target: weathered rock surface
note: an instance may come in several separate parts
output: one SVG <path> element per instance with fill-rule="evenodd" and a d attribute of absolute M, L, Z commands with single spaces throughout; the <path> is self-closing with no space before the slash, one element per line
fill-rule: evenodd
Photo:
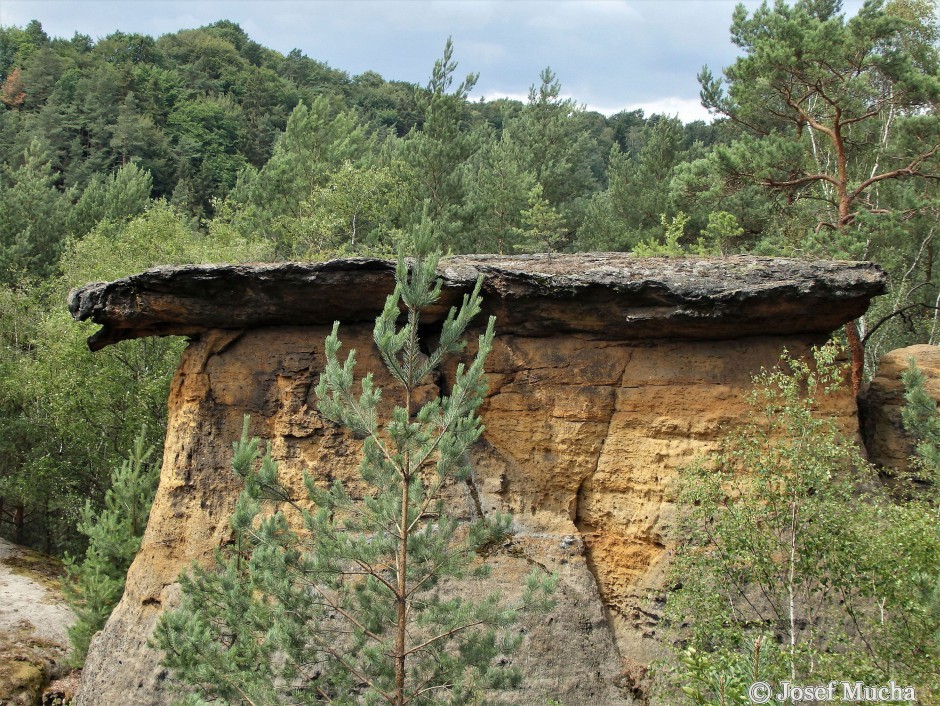
<path fill-rule="evenodd" d="M 903 427 L 901 411 L 905 403 L 904 397 L 905 391 L 901 375 L 907 370 L 912 359 L 925 375 L 927 392 L 935 399 L 940 400 L 940 346 L 928 345 L 915 345 L 890 351 L 881 358 L 876 375 L 871 381 L 860 397 L 863 436 L 870 460 L 881 467 L 903 471 L 909 469 L 909 458 L 915 451 L 914 441 Z"/>
<path fill-rule="evenodd" d="M 613 339 L 645 338 L 720 339 L 762 334 L 827 333 L 864 312 L 871 297 L 884 291 L 884 272 L 869 263 L 824 262 L 743 256 L 724 258 L 636 258 L 620 253 L 587 253 L 566 255 L 464 256 L 443 259 L 438 269 L 445 286 L 439 307 L 425 316 L 428 322 L 438 319 L 484 274 L 485 314 L 496 314 L 502 333 L 536 336 L 582 333 Z M 71 293 L 68 307 L 76 319 L 98 322 L 103 328 L 88 342 L 94 350 L 123 339 L 154 335 L 194 335 L 213 329 L 235 329 L 274 325 L 314 325 L 373 321 L 393 287 L 393 265 L 387 261 L 360 258 L 319 263 L 162 267 L 109 283 L 92 284 Z"/>
<path fill-rule="evenodd" d="M 619 255 L 453 258 L 441 263 L 451 301 L 483 272 L 488 309 L 498 315 L 497 339 L 487 366 L 491 388 L 481 413 L 487 430 L 473 451 L 471 487 L 451 489 L 450 507 L 462 515 L 511 509 L 518 533 L 497 557 L 493 575 L 503 593 L 512 595 L 533 563 L 560 572 L 558 606 L 551 615 L 531 616 L 522 624 L 528 637 L 515 657 L 526 674 L 524 690 L 511 696 L 516 703 L 630 704 L 637 670 L 657 654 L 657 594 L 663 587 L 675 471 L 698 453 L 714 448 L 722 434 L 744 419 L 751 374 L 776 362 L 784 346 L 798 356 L 862 310 L 883 285 L 883 274 L 876 267 L 854 263 L 809 263 L 751 258 L 720 260 L 635 260 Z M 72 294 L 72 311 L 106 326 L 94 345 L 149 333 L 184 333 L 196 337 L 184 355 L 171 389 L 168 432 L 160 485 L 141 551 L 130 570 L 125 595 L 104 631 L 92 642 L 78 703 L 169 704 L 165 673 L 146 644 L 159 613 L 177 600 L 176 575 L 191 561 L 206 561 L 229 536 L 227 519 L 239 489 L 228 463 L 245 412 L 252 416 L 252 433 L 267 439 L 286 477 L 299 489 L 304 469 L 323 481 L 347 479 L 355 492 L 359 444 L 318 416 L 313 389 L 324 361 L 323 342 L 333 318 L 353 322 L 340 330 L 344 346 L 358 349 L 360 374 L 372 369 L 379 384 L 387 381 L 371 342 L 371 321 L 392 285 L 389 266 L 359 259 L 349 265 L 275 266 L 253 269 L 185 268 L 158 270 Z M 854 399 L 849 394 L 830 402 L 849 430 L 857 424 Z M 302 272 L 290 287 L 282 287 L 274 273 Z M 244 310 L 248 302 L 262 302 L 260 319 Z M 238 272 L 228 290 L 222 272 Z M 438 384 L 447 392 L 447 370 Z"/>

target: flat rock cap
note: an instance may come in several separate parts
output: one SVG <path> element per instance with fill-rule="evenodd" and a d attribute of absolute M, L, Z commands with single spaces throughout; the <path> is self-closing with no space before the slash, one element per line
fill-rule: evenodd
<path fill-rule="evenodd" d="M 483 277 L 483 313 L 495 315 L 499 334 L 543 336 L 567 333 L 611 340 L 646 339 L 725 339 L 753 335 L 828 333 L 865 312 L 871 298 L 885 292 L 886 275 L 880 267 L 869 262 L 817 261 L 747 256 L 716 258 L 637 258 L 622 252 L 507 256 L 472 255 L 443 258 L 437 268 L 444 285 L 440 302 L 422 318 L 429 325 L 442 320 L 449 309 Z M 122 340 L 155 335 L 197 336 L 210 329 L 237 329 L 281 325 L 317 325 L 371 321 L 377 316 L 394 287 L 394 262 L 379 259 L 353 258 L 325 262 L 157 267 L 113 282 L 90 284 L 69 293 L 68 307 L 75 319 L 96 322 L 102 328 L 88 339 L 93 351 Z"/>

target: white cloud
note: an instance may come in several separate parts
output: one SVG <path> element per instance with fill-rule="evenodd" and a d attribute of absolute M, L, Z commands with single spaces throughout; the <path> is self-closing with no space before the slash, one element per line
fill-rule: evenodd
<path fill-rule="evenodd" d="M 609 116 L 622 111 L 630 111 L 642 109 L 647 117 L 654 114 L 661 114 L 671 116 L 677 116 L 685 123 L 700 120 L 709 122 L 714 118 L 701 104 L 699 100 L 672 96 L 659 99 L 614 107 L 605 107 L 588 104 L 587 108 Z"/>
<path fill-rule="evenodd" d="M 529 16 L 528 23 L 530 27 L 546 30 L 568 32 L 580 27 L 601 25 L 606 26 L 617 24 L 636 24 L 642 22 L 642 14 L 634 7 L 624 0 L 581 0 L 576 2 L 568 1 L 541 2 L 534 6 L 535 12 Z"/>
<path fill-rule="evenodd" d="M 505 99 L 519 101 L 525 104 L 528 100 L 528 94 L 497 91 L 487 92 L 481 96 L 487 102 L 501 99 Z"/>
<path fill-rule="evenodd" d="M 713 118 L 698 100 L 673 97 L 610 107 L 588 103 L 582 106 L 587 110 L 600 113 L 608 117 L 620 112 L 642 109 L 646 117 L 656 114 L 676 116 L 685 123 L 701 120 L 710 122 Z M 515 100 L 524 103 L 528 102 L 528 95 L 522 93 L 502 91 L 488 91 L 481 97 L 487 101 L 506 99 Z M 574 98 L 578 104 L 583 105 L 575 96 L 561 96 L 562 99 Z"/>

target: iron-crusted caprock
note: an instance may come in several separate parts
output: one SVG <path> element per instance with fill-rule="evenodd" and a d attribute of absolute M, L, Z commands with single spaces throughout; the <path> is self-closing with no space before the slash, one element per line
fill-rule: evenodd
<path fill-rule="evenodd" d="M 497 315 L 501 332 L 534 336 L 571 333 L 625 340 L 638 338 L 723 339 L 769 332 L 784 334 L 829 332 L 864 313 L 871 298 L 884 292 L 886 277 L 880 267 L 871 263 L 803 260 L 742 256 L 722 258 L 637 258 L 621 253 L 586 253 L 565 255 L 461 256 L 442 259 L 438 270 L 445 284 L 441 305 L 424 320 L 439 319 L 483 273 L 485 313 Z M 90 284 L 69 294 L 69 308 L 76 319 L 96 322 L 103 327 L 88 340 L 95 350 L 124 339 L 156 335 L 196 335 L 211 329 L 238 329 L 272 325 L 318 325 L 340 320 L 348 323 L 373 320 L 393 286 L 393 262 L 358 258 L 319 263 L 284 263 L 253 265 L 192 265 L 156 268 L 114 282 Z"/>

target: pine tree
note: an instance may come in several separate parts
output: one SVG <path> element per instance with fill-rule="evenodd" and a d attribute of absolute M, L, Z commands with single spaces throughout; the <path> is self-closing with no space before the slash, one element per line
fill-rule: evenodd
<path fill-rule="evenodd" d="M 515 686 L 520 675 L 509 666 L 500 665 L 496 657 L 510 653 L 521 639 L 509 631 L 518 606 L 505 606 L 494 593 L 478 603 L 453 595 L 451 580 L 482 573 L 476 552 L 506 535 L 509 517 L 476 520 L 465 529 L 449 516 L 440 495 L 446 485 L 466 476 L 465 452 L 483 431 L 476 412 L 484 394 L 483 366 L 493 340 L 494 322 L 491 317 L 471 364 L 458 366 L 450 395 L 430 401 L 413 414 L 414 391 L 447 357 L 464 349 L 463 332 L 480 309 L 480 283 L 444 321 L 436 350 L 424 354 L 419 339 L 420 311 L 437 301 L 442 283 L 434 282 L 436 258 L 417 261 L 412 270 L 400 259 L 396 272 L 396 287 L 375 323 L 374 340 L 386 367 L 402 390 L 402 402 L 381 425 L 376 410 L 382 395 L 369 373 L 361 381 L 361 392 L 354 391 L 355 351 L 339 362 L 338 321 L 326 342 L 326 365 L 316 390 L 322 415 L 364 440 L 360 473 L 372 491 L 358 501 L 338 482 L 323 490 L 308 475 L 305 486 L 313 508 L 297 503 L 277 478 L 277 466 L 268 453 L 255 472 L 260 441 L 248 438 L 248 420 L 241 440 L 234 445 L 233 468 L 246 484 L 231 521 L 235 543 L 219 555 L 216 569 L 195 568 L 181 579 L 183 598 L 180 608 L 163 616 L 155 638 L 175 676 L 194 688 L 190 698 L 221 699 L 228 703 L 379 704 L 476 703 L 482 689 Z M 554 579 L 531 574 L 522 602 L 539 602 L 554 586 Z M 289 525 L 284 512 L 262 513 L 262 500 L 289 506 L 303 518 L 304 532 L 298 533 Z M 397 327 L 401 302 L 408 313 L 404 326 Z"/>
<path fill-rule="evenodd" d="M 104 509 L 97 511 L 89 501 L 84 507 L 78 529 L 90 542 L 81 564 L 67 555 L 65 563 L 67 577 L 62 589 L 78 619 L 69 629 L 72 652 L 69 660 L 78 667 L 83 663 L 92 637 L 102 628 L 122 595 L 128 569 L 137 553 L 147 522 L 156 486 L 157 466 L 152 461 L 154 447 L 146 447 L 146 428 L 137 437 L 127 458 L 111 474 L 111 488 L 106 492 Z"/>
<path fill-rule="evenodd" d="M 133 162 L 129 162 L 111 175 L 98 175 L 91 180 L 83 193 L 69 213 L 68 222 L 73 236 L 80 238 L 87 234 L 101 221 L 120 221 L 127 220 L 144 212 L 149 204 L 153 181 L 150 173 L 141 169 Z"/>
<path fill-rule="evenodd" d="M 471 129 L 467 99 L 478 79 L 478 74 L 469 74 L 454 87 L 454 79 L 458 64 L 453 58 L 453 41 L 448 37 L 442 58 L 436 61 L 426 88 L 415 90 L 415 103 L 422 117 L 420 130 L 416 126 L 398 145 L 397 155 L 410 172 L 415 183 L 416 203 L 426 203 L 428 214 L 441 234 L 449 237 L 442 241 L 443 249 L 450 247 L 449 241 L 459 241 L 461 237 L 456 236 L 462 229 L 458 213 L 462 205 L 467 202 L 467 195 L 461 179 L 461 167 L 480 149 L 484 133 Z M 416 210 L 415 217 L 422 213 Z"/>
<path fill-rule="evenodd" d="M 882 221 L 906 222 L 917 212 L 926 209 L 934 221 L 935 197 L 929 194 L 930 184 L 940 176 L 940 120 L 935 109 L 940 90 L 940 53 L 937 49 L 935 5 L 931 2 L 909 5 L 867 0 L 852 19 L 844 19 L 841 0 L 798 0 L 791 6 L 781 1 L 771 5 L 766 2 L 749 15 L 743 3 L 735 8 L 731 29 L 732 40 L 744 53 L 717 79 L 706 66 L 699 75 L 703 105 L 738 125 L 745 133 L 730 146 L 718 148 L 715 153 L 729 181 L 754 183 L 783 198 L 789 208 L 801 203 L 806 229 L 798 229 L 801 250 L 844 259 L 873 258 Z M 865 317 L 844 327 L 853 360 L 853 384 L 857 392 L 864 372 Z M 914 203 L 892 199 L 893 185 L 909 181 L 919 192 Z"/>
<path fill-rule="evenodd" d="M 540 84 L 530 86 L 527 105 L 516 117 L 507 122 L 506 132 L 518 149 L 518 158 L 525 169 L 535 175 L 547 202 L 562 212 L 571 226 L 576 226 L 575 207 L 577 201 L 598 188 L 597 180 L 591 169 L 592 157 L 597 152 L 595 139 L 579 125 L 578 117 L 585 110 L 573 100 L 561 98 L 561 85 L 553 71 L 547 66 L 540 74 Z"/>
<path fill-rule="evenodd" d="M 336 111 L 327 98 L 320 95 L 308 106 L 302 102 L 296 106 L 287 122 L 286 130 L 277 138 L 270 160 L 259 171 L 248 167 L 239 174 L 238 182 L 227 200 L 235 207 L 235 222 L 243 233 L 263 233 L 274 240 L 277 256 L 306 256 L 317 235 L 310 235 L 307 221 L 315 210 L 311 198 L 318 191 L 329 187 L 332 178 L 347 163 L 358 169 L 372 149 L 372 141 L 354 111 Z"/>
<path fill-rule="evenodd" d="M 468 160 L 462 166 L 462 180 L 467 197 L 463 209 L 463 218 L 470 226 L 464 248 L 467 252 L 507 254 L 514 251 L 524 244 L 523 212 L 532 202 L 530 195 L 538 186 L 535 175 L 524 169 L 518 158 L 518 149 L 505 137 L 499 140 L 490 139 Z"/>
<path fill-rule="evenodd" d="M 70 192 L 63 193 L 56 187 L 54 171 L 49 159 L 48 143 L 37 138 L 32 141 L 24 156 L 24 164 L 15 170 L 0 169 L 0 281 L 9 282 L 24 276 L 47 276 L 52 273 L 66 237 Z"/>

